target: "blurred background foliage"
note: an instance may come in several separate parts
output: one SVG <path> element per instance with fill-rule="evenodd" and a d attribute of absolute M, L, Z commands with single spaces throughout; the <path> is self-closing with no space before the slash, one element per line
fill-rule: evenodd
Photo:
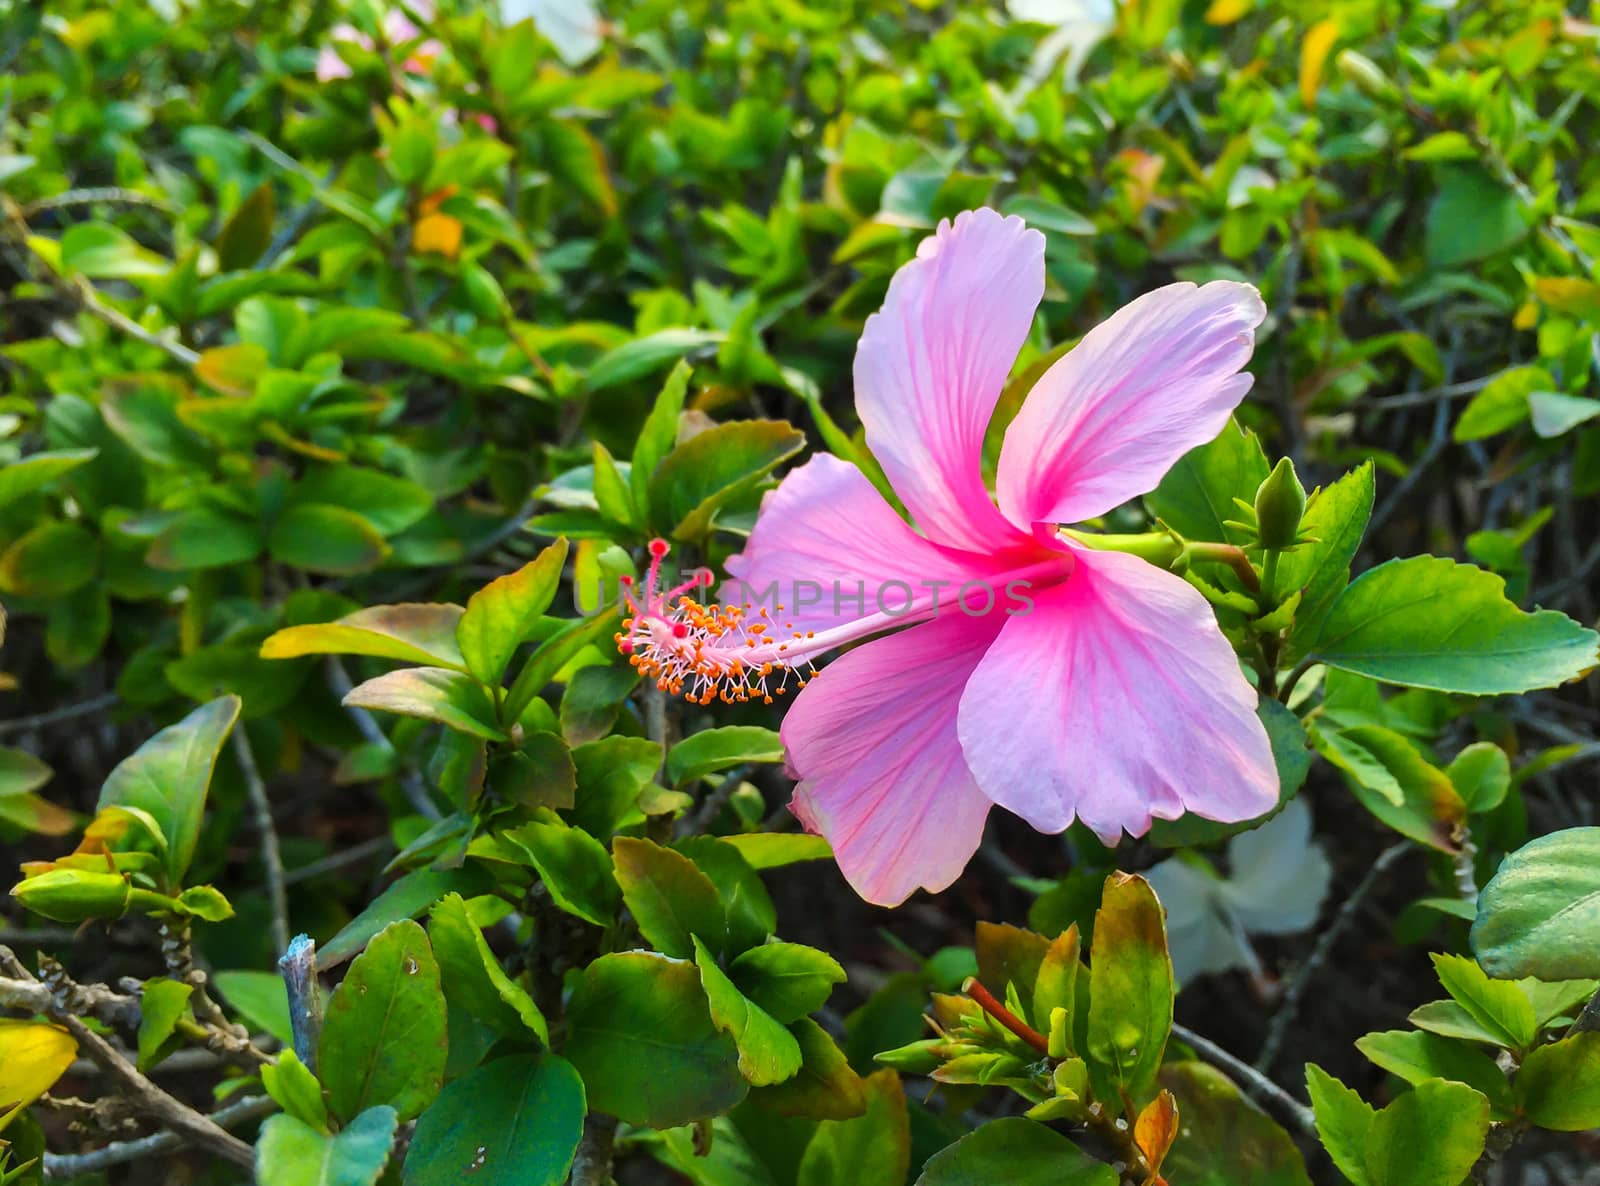
<path fill-rule="evenodd" d="M 459 601 L 563 534 L 573 541 L 571 602 L 601 597 L 655 531 L 711 563 L 739 547 L 768 474 L 803 443 L 862 457 L 849 380 L 855 340 L 892 274 L 939 219 L 979 204 L 1022 215 L 1048 237 L 1048 290 L 997 429 L 1047 362 L 1123 301 L 1173 279 L 1237 278 L 1260 286 L 1269 307 L 1241 420 L 1296 463 L 1308 488 L 1370 458 L 1380 475 L 1372 526 L 1357 566 L 1418 551 L 1474 560 L 1505 577 L 1511 598 L 1595 620 L 1600 403 L 1591 390 L 1600 312 L 1600 165 L 1596 161 L 1599 27 L 1551 0 L 1464 3 L 1026 0 L 997 3 L 766 0 L 587 3 L 384 5 L 373 0 L 0 0 L 0 595 L 11 618 L 4 653 L 5 740 L 39 756 L 0 769 L 0 835 L 34 856 L 81 821 L 107 771 L 152 729 L 232 691 L 275 795 L 296 925 L 326 938 L 360 909 L 384 858 L 428 827 L 417 798 L 450 780 L 422 722 L 404 721 L 382 745 L 338 704 L 349 676 L 317 659 L 261 660 L 267 635 L 386 601 Z M 902 949 L 965 943 L 972 917 L 1025 914 L 1050 933 L 1092 913 L 1100 871 L 1063 882 L 1060 843 L 1002 829 L 982 868 L 946 897 L 902 911 L 889 944 L 829 869 L 807 865 L 777 892 L 836 904 L 832 922 L 792 910 L 800 937 L 828 943 L 851 971 L 851 1061 L 915 1038 L 927 986 L 950 988 L 965 963 L 910 965 Z M 1531 834 L 1594 821 L 1583 772 L 1599 715 L 1592 686 L 1483 707 L 1412 691 L 1386 702 L 1387 726 L 1449 755 L 1478 738 L 1518 754 L 1513 788 L 1478 836 L 1485 863 Z M 267 967 L 271 951 L 241 778 L 221 766 L 195 867 L 227 887 L 240 915 L 200 939 L 218 967 Z M 1421 953 L 1343 994 L 1291 1041 L 1297 1053 L 1372 1081 L 1348 1046 L 1385 994 L 1408 1003 L 1434 991 Z M 662 382 L 680 358 L 693 364 L 682 436 L 716 432 L 718 467 L 692 457 L 665 478 L 629 471 Z M 1360 804 L 1332 795 L 1318 805 L 1336 883 L 1355 882 L 1384 840 Z M 1426 890 L 1411 884 L 1351 938 L 1367 961 L 1464 923 L 1409 904 Z M 1250 1000 L 1203 985 L 1180 1000 L 1180 1015 L 1248 1045 L 1261 1029 Z M 761 765 L 718 806 L 751 829 L 783 803 L 785 781 Z M 599 733 L 642 729 L 619 705 L 626 688 L 596 708 Z M 679 727 L 776 721 L 753 708 L 688 716 Z"/>

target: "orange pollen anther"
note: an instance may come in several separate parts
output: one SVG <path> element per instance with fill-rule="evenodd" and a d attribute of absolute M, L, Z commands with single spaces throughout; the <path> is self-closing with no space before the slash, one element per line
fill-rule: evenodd
<path fill-rule="evenodd" d="M 653 539 L 647 547 L 651 561 L 642 590 L 628 577 L 621 581 L 629 612 L 615 638 L 619 650 L 642 675 L 653 680 L 657 687 L 703 705 L 716 700 L 729 704 L 754 699 L 771 704 L 774 696 L 785 694 L 791 673 L 796 673 L 800 687 L 815 670 L 808 658 L 784 658 L 788 643 L 800 641 L 802 635 L 794 634 L 784 643 L 775 642 L 765 622 L 746 623 L 746 607 L 701 603 L 688 594 L 715 581 L 711 571 L 698 569 L 682 584 L 660 592 L 661 566 L 671 547 L 662 539 Z M 757 617 L 768 616 L 763 608 Z"/>

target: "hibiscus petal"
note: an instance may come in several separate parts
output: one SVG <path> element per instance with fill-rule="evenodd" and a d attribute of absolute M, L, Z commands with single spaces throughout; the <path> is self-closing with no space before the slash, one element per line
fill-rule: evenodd
<path fill-rule="evenodd" d="M 808 829 L 829 839 L 843 875 L 864 899 L 884 907 L 899 904 L 920 886 L 937 893 L 959 877 L 980 842 L 990 804 L 970 775 L 957 739 L 956 720 L 963 686 L 999 630 L 999 615 L 975 617 L 954 613 L 845 652 L 807 684 L 786 715 L 781 732 L 790 769 L 800 780 L 790 808 Z"/>
<path fill-rule="evenodd" d="M 882 310 L 867 320 L 854 363 L 856 402 L 868 444 L 915 521 L 931 539 L 958 548 L 985 552 L 1017 536 L 997 511 L 982 481 L 981 452 L 986 428 L 1044 291 L 1044 237 L 1017 219 L 980 208 L 943 223 L 892 280 Z"/>
<path fill-rule="evenodd" d="M 802 631 L 819 631 L 879 612 L 898 613 L 911 596 L 933 592 L 922 585 L 942 581 L 948 588 L 936 590 L 952 606 L 960 584 L 993 569 L 987 560 L 939 548 L 913 531 L 855 466 L 829 454 L 820 454 L 790 473 L 766 499 L 745 550 L 725 563 L 734 579 L 722 588 L 722 600 L 736 604 L 784 604 L 783 621 Z"/>
<path fill-rule="evenodd" d="M 1037 523 L 1073 523 L 1092 518 L 1153 489 L 1168 469 L 1187 451 L 1216 437 L 1251 386 L 1252 376 L 1239 373 L 1252 354 L 1255 330 L 1267 312 L 1258 292 L 1250 285 L 1216 280 L 1200 288 L 1190 283 L 1173 284 L 1141 296 L 1095 328 L 1040 378 L 1006 432 L 998 466 L 997 497 L 1007 519 L 1027 531 Z"/>
<path fill-rule="evenodd" d="M 1066 582 L 1035 595 L 1033 612 L 1011 617 L 973 675 L 960 701 L 958 732 L 970 768 L 987 796 L 1043 832 L 1059 832 L 1077 817 L 1109 844 L 1123 832 L 1142 836 L 1154 817 L 1174 818 L 1187 809 L 1212 820 L 1236 822 L 1264 814 L 1277 802 L 1278 780 L 1266 733 L 1255 712 L 1257 699 L 1204 598 L 1179 577 L 1125 554 L 1077 549 L 1078 568 Z"/>

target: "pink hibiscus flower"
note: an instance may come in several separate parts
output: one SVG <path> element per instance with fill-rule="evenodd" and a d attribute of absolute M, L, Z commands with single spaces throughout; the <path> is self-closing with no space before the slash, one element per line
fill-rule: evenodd
<path fill-rule="evenodd" d="M 780 731 L 797 787 L 791 807 L 807 828 L 828 838 L 844 875 L 866 900 L 892 906 L 920 887 L 936 892 L 954 882 L 978 846 L 990 807 L 998 805 L 1051 834 L 1080 819 L 1108 844 L 1187 811 L 1225 822 L 1251 819 L 1276 805 L 1278 780 L 1254 691 L 1204 597 L 1180 577 L 1129 554 L 1088 548 L 1057 531 L 1150 491 L 1179 456 L 1216 436 L 1252 384 L 1244 366 L 1265 311 L 1257 290 L 1241 283 L 1174 284 L 1140 297 L 1097 327 L 1041 377 L 1005 435 L 992 499 L 980 468 L 984 433 L 1044 291 L 1044 238 L 1017 219 L 978 209 L 943 223 L 893 279 L 882 310 L 867 321 L 854 364 L 857 408 L 871 449 L 920 532 L 903 520 L 855 466 L 825 453 L 793 471 L 765 501 L 745 551 L 727 564 L 746 605 L 702 606 L 683 595 L 705 579 L 661 595 L 655 592 L 663 544 L 620 643 L 645 673 L 696 698 L 770 696 L 795 671 L 803 685 Z M 825 652 L 879 633 L 885 636 L 848 651 L 815 675 L 810 663 Z M 750 612 L 777 587 L 783 613 Z"/>
<path fill-rule="evenodd" d="M 389 46 L 403 45 L 420 37 L 421 31 L 402 8 L 396 7 L 385 11 L 381 23 L 384 39 Z M 315 76 L 320 83 L 351 77 L 354 72 L 333 44 L 321 48 L 315 66 Z M 443 45 L 433 38 L 418 44 L 402 65 L 402 72 L 413 75 L 425 75 L 431 67 L 431 62 L 443 52 Z M 351 24 L 341 23 L 329 31 L 331 42 L 350 42 L 370 53 L 376 48 L 373 39 Z M 434 0 L 413 0 L 411 7 L 422 20 L 433 20 L 435 13 Z"/>

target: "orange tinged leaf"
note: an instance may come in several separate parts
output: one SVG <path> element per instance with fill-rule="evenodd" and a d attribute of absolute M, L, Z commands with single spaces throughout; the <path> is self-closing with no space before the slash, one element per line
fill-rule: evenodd
<path fill-rule="evenodd" d="M 450 259 L 456 258 L 460 250 L 463 234 L 462 224 L 452 216 L 441 213 L 431 213 L 418 220 L 413 229 L 413 249 L 420 254 L 438 254 Z"/>
<path fill-rule="evenodd" d="M 1339 25 L 1330 17 L 1319 22 L 1310 29 L 1302 42 L 1299 79 L 1299 86 L 1302 102 L 1308 107 L 1314 107 L 1326 61 L 1340 34 Z"/>
<path fill-rule="evenodd" d="M 1138 1115 L 1134 1130 L 1135 1142 L 1144 1156 L 1152 1174 L 1157 1174 L 1177 1135 L 1178 1129 L 1178 1112 L 1176 1100 L 1171 1092 L 1163 1089 Z"/>

